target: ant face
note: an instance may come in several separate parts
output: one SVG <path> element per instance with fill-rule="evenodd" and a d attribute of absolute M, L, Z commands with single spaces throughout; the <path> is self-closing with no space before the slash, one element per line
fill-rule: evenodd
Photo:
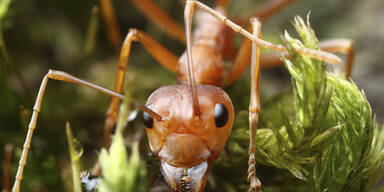
<path fill-rule="evenodd" d="M 201 114 L 194 117 L 191 90 L 189 85 L 175 85 L 160 88 L 153 93 L 145 104 L 167 121 L 158 121 L 144 112 L 144 121 L 150 146 L 154 154 L 160 159 L 162 171 L 164 176 L 174 190 L 180 185 L 191 185 L 194 189 L 203 188 L 212 163 L 219 155 L 224 147 L 231 130 L 234 117 L 233 107 L 230 99 L 224 91 L 218 87 L 207 85 L 198 85 L 197 90 Z"/>

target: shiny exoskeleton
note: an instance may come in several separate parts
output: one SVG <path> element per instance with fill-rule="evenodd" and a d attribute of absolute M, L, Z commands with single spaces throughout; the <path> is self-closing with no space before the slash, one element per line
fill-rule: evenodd
<path fill-rule="evenodd" d="M 197 90 L 198 105 L 200 114 L 195 116 L 194 109 L 192 91 L 191 87 L 188 83 L 188 66 L 186 53 L 181 56 L 177 70 L 180 84 L 162 87 L 156 90 L 148 99 L 146 105 L 162 117 L 165 121 L 158 121 L 145 113 L 144 118 L 149 144 L 153 153 L 161 162 L 161 170 L 166 180 L 174 191 L 203 191 L 207 177 L 213 162 L 217 158 L 224 147 L 231 131 L 234 117 L 234 110 L 230 98 L 219 86 L 224 82 L 227 75 L 224 64 L 224 60 L 228 50 L 232 49 L 232 44 L 229 44 L 232 33 L 229 29 L 209 14 L 204 12 L 199 12 L 197 28 L 194 32 L 194 40 L 192 46 L 195 82 Z"/>
<path fill-rule="evenodd" d="M 259 72 L 261 66 L 267 67 L 281 64 L 280 56 L 288 53 L 284 46 L 275 44 L 262 40 L 260 30 L 261 24 L 257 18 L 251 19 L 252 33 L 228 19 L 225 15 L 225 9 L 231 0 L 217 0 L 217 6 L 213 9 L 195 0 L 186 0 L 184 13 L 185 31 L 160 8 L 150 0 L 130 0 L 142 12 L 171 36 L 187 44 L 187 51 L 179 58 L 165 48 L 145 33 L 136 29 L 131 29 L 123 43 L 118 66 L 114 91 L 109 90 L 99 86 L 80 79 L 61 71 L 49 70 L 44 77 L 36 100 L 19 164 L 12 192 L 19 192 L 27 157 L 48 79 L 53 79 L 82 85 L 107 94 L 113 97 L 107 112 L 107 116 L 104 127 L 105 131 L 104 142 L 105 147 L 109 148 L 110 138 L 118 113 L 119 103 L 124 98 L 122 94 L 127 63 L 129 59 L 132 42 L 139 42 L 163 66 L 178 75 L 179 84 L 159 88 L 149 97 L 145 106 L 135 102 L 135 106 L 145 112 L 143 118 L 151 150 L 160 161 L 162 173 L 173 191 L 182 192 L 186 191 L 197 192 L 204 191 L 206 181 L 214 160 L 218 158 L 225 145 L 231 131 L 234 118 L 234 110 L 230 98 L 219 86 L 231 84 L 240 77 L 251 62 L 251 89 L 249 111 L 250 135 L 248 179 L 250 183 L 250 191 L 258 191 L 262 186 L 256 176 L 255 161 L 255 140 L 258 118 L 260 110 L 259 87 Z M 321 48 L 327 51 L 335 52 L 348 53 L 346 75 L 350 76 L 354 52 L 353 43 L 349 40 L 339 39 L 326 41 L 321 43 Z M 253 15 L 263 20 L 294 0 L 277 0 L 267 5 Z M 336 56 L 322 51 L 301 48 L 296 50 L 300 54 L 333 63 L 339 63 L 340 59 Z M 112 8 L 110 1 L 101 1 L 103 15 L 111 31 L 117 31 Z M 245 37 L 237 51 L 233 46 L 233 32 L 238 33 Z M 202 11 L 196 14 L 197 25 L 192 35 L 191 31 L 193 14 L 195 7 Z M 260 46 L 277 51 L 277 53 L 260 56 Z M 225 59 L 232 61 L 231 67 L 227 71 L 224 63 Z"/>

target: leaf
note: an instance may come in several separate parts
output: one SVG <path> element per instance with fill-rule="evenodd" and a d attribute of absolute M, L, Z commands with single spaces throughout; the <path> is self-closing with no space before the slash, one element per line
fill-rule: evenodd
<path fill-rule="evenodd" d="M 79 141 L 74 138 L 70 127 L 70 125 L 67 121 L 66 126 L 66 132 L 68 143 L 70 155 L 71 163 L 73 178 L 73 182 L 74 192 L 81 192 L 82 190 L 81 186 L 80 173 L 80 165 L 79 160 L 83 153 L 83 149 Z"/>
<path fill-rule="evenodd" d="M 10 4 L 11 2 L 11 0 L 0 0 L 0 22 L 2 22 L 2 20 L 7 12 Z"/>

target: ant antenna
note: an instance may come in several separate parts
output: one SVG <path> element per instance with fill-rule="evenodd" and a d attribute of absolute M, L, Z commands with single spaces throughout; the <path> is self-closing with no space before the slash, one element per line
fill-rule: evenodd
<path fill-rule="evenodd" d="M 135 107 L 147 113 L 154 118 L 159 121 L 166 121 L 161 117 L 162 116 L 158 114 L 149 108 L 144 105 L 141 104 L 135 101 L 134 102 Z"/>
<path fill-rule="evenodd" d="M 199 103 L 197 95 L 197 90 L 194 76 L 194 72 L 192 60 L 191 41 L 191 27 L 192 15 L 194 7 L 192 6 L 186 6 L 184 14 L 185 26 L 186 30 L 187 50 L 187 54 L 188 70 L 189 74 L 188 77 L 191 88 L 194 113 L 195 116 L 199 116 L 201 113 L 199 107 Z M 191 9 L 193 10 L 188 10 Z"/>

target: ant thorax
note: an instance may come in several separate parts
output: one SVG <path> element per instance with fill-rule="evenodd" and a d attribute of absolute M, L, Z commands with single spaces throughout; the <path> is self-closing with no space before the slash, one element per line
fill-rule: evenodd
<path fill-rule="evenodd" d="M 194 68 L 194 75 L 196 84 L 205 84 L 218 86 L 222 85 L 227 72 L 225 68 L 224 62 L 222 56 L 217 48 L 205 43 L 200 43 L 192 46 L 192 50 L 193 54 L 192 56 Z M 180 57 L 179 62 L 178 71 L 177 71 L 180 83 L 185 84 L 188 79 L 188 65 L 187 61 L 186 52 Z"/>

